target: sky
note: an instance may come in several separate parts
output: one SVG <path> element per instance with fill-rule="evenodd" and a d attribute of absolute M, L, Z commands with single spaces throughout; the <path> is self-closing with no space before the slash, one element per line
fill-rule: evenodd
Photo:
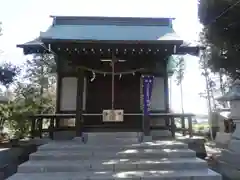
<path fill-rule="evenodd" d="M 171 17 L 175 18 L 173 27 L 177 34 L 183 39 L 187 41 L 194 41 L 198 39 L 198 34 L 201 30 L 197 15 L 197 0 L 141 0 L 123 0 L 119 1 L 103 0 L 67 0 L 20 0 L 0 0 L 0 20 L 3 24 L 3 36 L 0 37 L 0 48 L 3 52 L 0 56 L 0 61 L 10 61 L 16 64 L 21 64 L 27 59 L 23 54 L 21 49 L 16 48 L 16 44 L 20 44 L 32 40 L 40 35 L 40 31 L 45 31 L 52 22 L 50 15 L 64 15 L 87 16 L 105 16 L 138 17 Z M 185 77 L 183 83 L 184 111 L 200 114 L 207 113 L 206 99 L 200 98 L 199 93 L 204 91 L 205 88 L 204 79 L 200 74 L 198 63 L 198 57 L 194 57 L 188 56 L 186 59 L 186 68 Z M 179 112 L 181 111 L 180 88 L 176 85 L 173 76 L 172 81 L 171 100 L 171 106 L 174 111 Z"/>

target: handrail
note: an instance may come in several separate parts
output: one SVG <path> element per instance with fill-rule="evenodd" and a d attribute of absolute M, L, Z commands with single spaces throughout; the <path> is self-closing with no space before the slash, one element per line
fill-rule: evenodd
<path fill-rule="evenodd" d="M 55 117 L 73 117 L 73 119 L 76 115 L 77 114 L 57 113 L 55 114 L 39 114 L 31 115 L 30 117 L 48 118 Z M 189 114 L 191 113 L 187 114 L 173 113 L 151 113 L 148 115 L 153 116 L 161 116 L 178 117 L 189 117 L 189 116 L 193 117 L 196 115 L 194 114 Z M 144 114 L 142 113 L 125 113 L 122 115 L 127 116 L 144 116 Z M 104 114 L 100 113 L 84 113 L 81 115 L 86 116 L 101 116 Z"/>
<path fill-rule="evenodd" d="M 32 120 L 32 137 L 34 137 L 37 133 L 41 138 L 43 130 L 44 132 L 48 131 L 49 133 L 50 138 L 53 138 L 53 133 L 57 130 L 57 126 L 55 126 L 55 122 L 56 123 L 62 118 L 67 118 L 65 119 L 72 118 L 76 118 L 76 114 L 74 113 L 67 114 L 65 113 L 58 113 L 54 114 L 38 114 L 32 115 L 30 116 Z M 150 113 L 149 117 L 160 117 L 166 119 L 170 122 L 171 125 L 167 124 L 165 125 L 171 130 L 173 138 L 174 136 L 175 138 L 175 132 L 179 130 L 181 130 L 184 136 L 185 134 L 186 136 L 186 132 L 188 132 L 191 138 L 193 136 L 192 123 L 192 119 L 195 115 L 194 114 L 190 114 L 168 113 Z M 44 130 L 43 129 L 43 119 L 50 119 L 50 125 L 48 129 Z M 124 116 L 139 116 L 144 117 L 144 113 L 125 113 Z M 175 123 L 175 118 L 181 118 L 181 124 L 182 124 L 181 128 L 176 128 Z M 102 116 L 102 113 L 83 113 L 82 116 Z M 189 119 L 188 120 L 188 126 L 186 129 L 185 124 L 185 118 Z M 149 129 L 153 129 L 156 125 L 150 125 Z M 74 127 L 76 130 L 76 132 L 80 130 L 76 128 L 78 127 Z M 85 126 L 83 123 L 83 130 Z M 91 129 L 91 124 L 90 126 L 88 125 Z"/>

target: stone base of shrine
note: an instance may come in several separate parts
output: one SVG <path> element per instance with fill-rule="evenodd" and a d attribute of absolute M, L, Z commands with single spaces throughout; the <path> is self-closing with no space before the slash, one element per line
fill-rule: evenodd
<path fill-rule="evenodd" d="M 239 180 L 240 178 L 240 140 L 233 139 L 229 142 L 228 147 L 228 149 L 224 149 L 222 152 L 217 164 L 218 166 L 219 171 L 225 176 L 231 179 L 236 180 L 234 179 Z"/>

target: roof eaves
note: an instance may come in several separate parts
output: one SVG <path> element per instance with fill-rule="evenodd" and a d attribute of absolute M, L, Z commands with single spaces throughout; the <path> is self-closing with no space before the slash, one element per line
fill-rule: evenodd
<path fill-rule="evenodd" d="M 20 48 L 23 48 L 29 46 L 35 47 L 38 46 L 43 46 L 44 44 L 41 40 L 40 38 L 37 38 L 33 40 L 25 43 L 23 44 L 17 44 L 16 46 Z"/>

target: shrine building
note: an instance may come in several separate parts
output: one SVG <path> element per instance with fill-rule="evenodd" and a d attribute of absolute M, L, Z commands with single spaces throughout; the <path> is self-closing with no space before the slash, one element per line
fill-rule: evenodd
<path fill-rule="evenodd" d="M 172 18 L 141 18 L 119 17 L 81 17 L 59 16 L 52 16 L 52 24 L 45 32 L 41 32 L 38 38 L 32 41 L 17 46 L 23 49 L 24 54 L 38 54 L 49 53 L 54 56 L 57 66 L 57 91 L 56 114 L 75 117 L 75 124 L 73 128 L 79 136 L 82 132 L 109 131 L 135 131 L 144 132 L 148 134 L 152 124 L 159 118 L 153 114 L 169 113 L 169 91 L 168 78 L 173 74 L 173 68 L 171 67 L 172 55 L 198 54 L 199 48 L 184 46 L 183 40 L 173 31 Z M 61 122 L 65 119 L 58 117 L 51 125 L 52 129 L 56 130 L 61 128 Z"/>

